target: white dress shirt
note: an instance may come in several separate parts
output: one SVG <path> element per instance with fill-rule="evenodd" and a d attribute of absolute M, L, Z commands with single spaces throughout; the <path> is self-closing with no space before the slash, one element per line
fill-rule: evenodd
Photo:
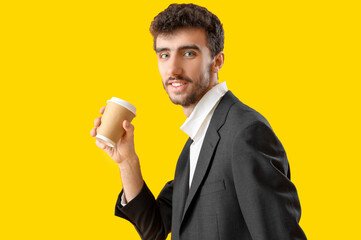
<path fill-rule="evenodd" d="M 218 84 L 211 89 L 203 96 L 194 109 L 191 114 L 186 120 L 182 126 L 181 125 L 181 130 L 185 132 L 193 141 L 190 147 L 190 169 L 189 188 L 191 185 L 192 181 L 198 160 L 198 159 L 203 142 L 206 133 L 212 116 L 221 99 L 228 90 L 225 82 L 221 82 L 223 83 Z"/>
<path fill-rule="evenodd" d="M 190 171 L 189 188 L 191 185 L 196 166 L 198 161 L 198 157 L 203 143 L 204 138 L 210 122 L 212 116 L 221 99 L 228 90 L 225 82 L 221 82 L 223 83 L 218 84 L 208 91 L 201 99 L 193 110 L 190 116 L 189 116 L 181 127 L 181 130 L 185 132 L 193 141 L 190 147 Z M 124 207 L 127 204 L 124 198 L 124 192 L 121 198 L 121 203 Z"/>

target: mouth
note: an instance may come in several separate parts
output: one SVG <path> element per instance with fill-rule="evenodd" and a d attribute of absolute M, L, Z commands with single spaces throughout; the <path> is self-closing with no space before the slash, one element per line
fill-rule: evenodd
<path fill-rule="evenodd" d="M 181 82 L 174 82 L 169 84 L 174 87 L 179 87 L 187 83 Z"/>
<path fill-rule="evenodd" d="M 168 85 L 172 90 L 177 91 L 181 91 L 185 89 L 188 84 L 188 82 L 183 80 L 172 80 L 168 82 Z"/>

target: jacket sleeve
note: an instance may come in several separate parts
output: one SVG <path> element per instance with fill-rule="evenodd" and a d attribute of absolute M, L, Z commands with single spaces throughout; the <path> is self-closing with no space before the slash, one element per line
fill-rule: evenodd
<path fill-rule="evenodd" d="M 301 210 L 296 188 L 290 180 L 290 175 L 288 162 L 286 154 L 281 144 L 268 124 L 261 121 L 257 121 L 237 133 L 232 146 L 232 168 L 238 201 L 247 226 L 249 230 L 253 240 L 305 240 L 306 236 L 298 224 L 301 216 Z"/>
<path fill-rule="evenodd" d="M 121 203 L 121 198 L 123 191 L 119 194 L 116 204 L 115 211 L 115 215 L 131 222 L 135 227 L 142 240 L 165 240 L 171 229 L 172 198 L 173 188 L 173 181 L 169 181 L 164 187 L 156 200 L 151 192 L 145 183 L 141 191 L 133 200 L 129 202 L 123 207 Z"/>

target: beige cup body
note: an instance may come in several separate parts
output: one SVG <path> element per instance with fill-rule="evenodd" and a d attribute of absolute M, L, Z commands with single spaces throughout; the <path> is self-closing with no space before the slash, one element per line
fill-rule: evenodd
<path fill-rule="evenodd" d="M 114 148 L 113 143 L 116 144 L 123 135 L 125 130 L 122 125 L 124 120 L 131 122 L 134 117 L 135 117 L 134 113 L 119 104 L 109 101 L 107 105 L 103 115 L 101 119 L 101 125 L 97 128 L 97 139 L 102 142 Z M 104 140 L 108 139 L 112 141 Z M 98 135 L 101 135 L 100 138 Z"/>

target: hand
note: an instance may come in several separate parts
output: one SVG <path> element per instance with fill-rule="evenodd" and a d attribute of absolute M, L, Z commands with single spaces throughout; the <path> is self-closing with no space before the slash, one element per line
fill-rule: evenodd
<path fill-rule="evenodd" d="M 116 144 L 114 148 L 112 148 L 97 140 L 96 141 L 96 145 L 100 148 L 104 150 L 117 164 L 120 164 L 126 160 L 139 160 L 135 152 L 134 143 L 134 127 L 129 121 L 125 120 L 123 122 L 123 127 L 125 130 L 125 132 L 121 138 Z M 94 122 L 95 127 L 91 131 L 90 136 L 95 137 L 97 133 L 97 129 L 101 123 L 101 117 L 97 117 Z M 100 109 L 100 114 L 103 114 L 105 110 L 105 106 Z"/>

